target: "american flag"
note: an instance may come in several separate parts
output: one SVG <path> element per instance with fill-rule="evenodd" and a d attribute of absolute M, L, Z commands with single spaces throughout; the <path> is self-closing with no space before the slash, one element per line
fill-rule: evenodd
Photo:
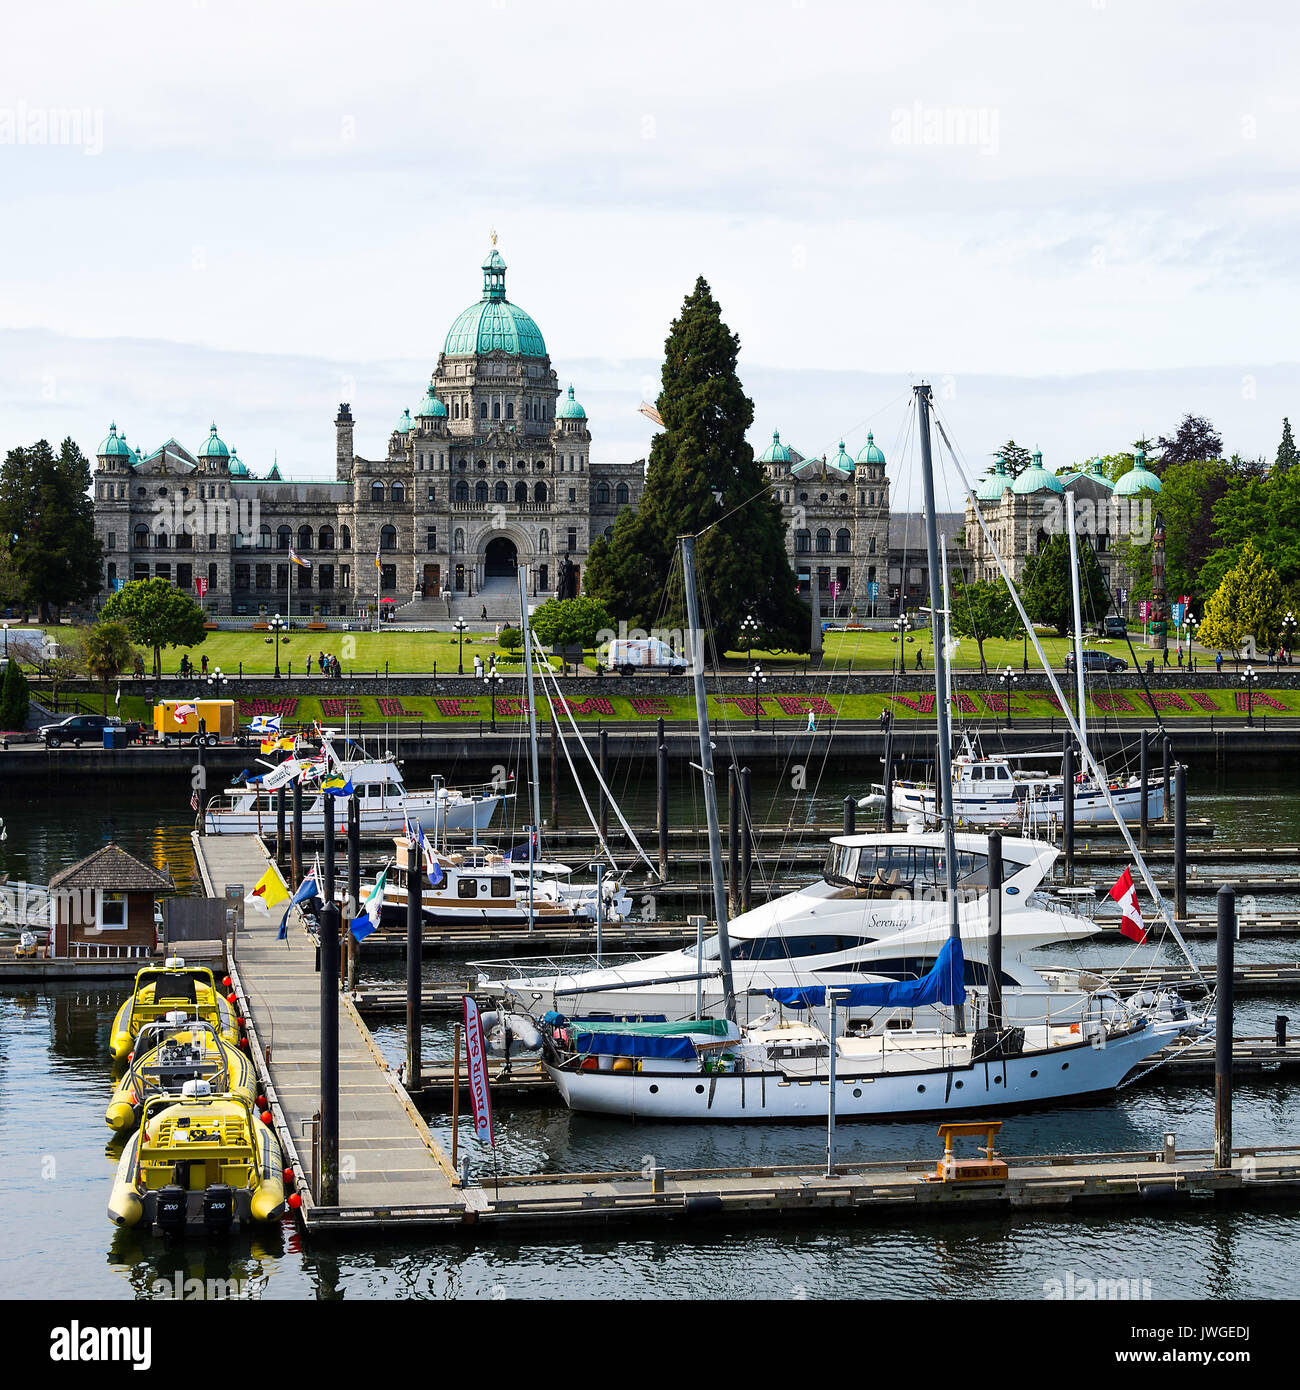
<path fill-rule="evenodd" d="M 199 809 L 199 800 L 196 789 L 192 794 L 190 801 L 191 808 L 197 813 Z"/>

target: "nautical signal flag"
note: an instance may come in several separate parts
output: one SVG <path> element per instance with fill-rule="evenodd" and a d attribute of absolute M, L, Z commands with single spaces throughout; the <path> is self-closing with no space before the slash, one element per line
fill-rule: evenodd
<path fill-rule="evenodd" d="M 287 925 L 290 912 L 293 906 L 318 895 L 317 882 L 314 871 L 308 873 L 290 900 L 281 921 L 277 935 L 277 939 L 287 939 Z"/>
<path fill-rule="evenodd" d="M 250 731 L 263 734 L 270 733 L 279 733 L 281 725 L 281 716 L 256 715 L 250 723 Z"/>
<path fill-rule="evenodd" d="M 289 898 L 289 891 L 274 864 L 268 864 L 267 870 L 252 890 L 250 897 L 261 900 L 263 906 L 269 908 Z"/>
<path fill-rule="evenodd" d="M 327 794 L 337 796 L 351 796 L 355 790 L 349 778 L 336 774 L 323 778 L 320 788 Z"/>
<path fill-rule="evenodd" d="M 386 884 L 387 873 L 390 866 L 386 865 L 377 880 L 374 887 L 363 903 L 361 913 L 350 923 L 350 929 L 354 938 L 359 942 L 375 930 L 379 924 Z"/>
<path fill-rule="evenodd" d="M 1120 905 L 1121 915 L 1121 933 L 1138 944 L 1144 943 L 1147 935 L 1143 922 L 1135 887 L 1130 870 L 1127 866 L 1110 891 L 1109 896 Z"/>

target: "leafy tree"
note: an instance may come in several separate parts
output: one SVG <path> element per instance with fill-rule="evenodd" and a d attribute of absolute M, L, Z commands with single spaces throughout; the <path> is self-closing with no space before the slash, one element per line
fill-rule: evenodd
<path fill-rule="evenodd" d="M 562 600 L 550 600 L 540 606 L 530 619 L 532 628 L 540 640 L 550 646 L 580 646 L 585 649 L 596 647 L 598 634 L 615 626 L 614 620 L 604 606 L 588 596 L 583 596 Z"/>
<path fill-rule="evenodd" d="M 1277 572 L 1284 587 L 1300 584 L 1300 468 L 1276 469 L 1266 475 L 1259 474 L 1253 463 L 1243 463 L 1234 473 L 1232 484 L 1215 503 L 1213 511 L 1215 550 L 1209 555 L 1202 570 L 1201 583 L 1206 593 L 1215 591 L 1227 573 L 1240 561 L 1247 543 L 1253 544 L 1267 565 Z"/>
<path fill-rule="evenodd" d="M 23 730 L 29 710 L 30 699 L 28 683 L 20 668 L 20 662 L 13 656 L 7 663 L 3 680 L 0 684 L 0 730 L 7 732 Z"/>
<path fill-rule="evenodd" d="M 996 457 L 1001 457 L 1005 464 L 1009 475 L 1013 478 L 1017 477 L 1032 465 L 1032 455 L 1030 450 L 1022 446 L 1017 445 L 1013 439 L 1009 439 L 997 452 Z"/>
<path fill-rule="evenodd" d="M 0 471 L 0 546 L 9 554 L 23 599 L 39 607 L 40 622 L 50 622 L 52 611 L 87 599 L 100 590 L 101 548 L 94 534 L 94 506 L 90 497 L 91 475 L 89 463 L 71 437 L 64 439 L 57 457 L 45 439 L 30 447 L 10 450 Z"/>
<path fill-rule="evenodd" d="M 1222 582 L 1207 601 L 1198 637 L 1200 644 L 1237 651 L 1253 642 L 1256 651 L 1265 651 L 1277 645 L 1281 629 L 1281 621 L 1287 610 L 1286 594 L 1276 572 L 1267 565 L 1252 541 L 1246 540 L 1237 564 L 1224 575 Z M 1253 655 L 1249 649 L 1243 655 Z"/>
<path fill-rule="evenodd" d="M 504 650 L 513 654 L 519 653 L 523 646 L 523 635 L 521 629 L 509 626 L 502 628 L 498 641 Z"/>
<path fill-rule="evenodd" d="M 1052 627 L 1060 635 L 1065 635 L 1073 626 L 1072 592 L 1068 535 L 1060 532 L 1050 538 L 1035 555 L 1027 558 L 1020 592 L 1031 621 Z M 1105 576 L 1090 545 L 1081 542 L 1079 548 L 1081 614 L 1084 625 L 1097 621 L 1110 610 L 1111 596 Z"/>
<path fill-rule="evenodd" d="M 82 677 L 86 671 L 84 647 L 81 634 L 73 629 L 58 634 L 57 655 L 43 657 L 39 665 L 40 676 L 48 683 L 51 699 L 56 706 L 62 689 L 67 684 Z"/>
<path fill-rule="evenodd" d="M 706 625 L 712 627 L 719 651 L 732 648 L 742 619 L 751 610 L 774 639 L 795 650 L 808 649 L 809 611 L 799 599 L 788 557 L 781 509 L 745 437 L 753 421 L 753 408 L 735 372 L 740 340 L 727 327 L 707 282 L 700 276 L 666 338 L 661 391 L 655 404 L 665 426 L 652 443 L 645 487 L 638 508 L 620 513 L 610 542 L 598 539 L 588 559 L 586 593 L 637 628 L 686 627 L 680 573 L 675 568 L 678 536 L 696 533 L 697 586 Z"/>
<path fill-rule="evenodd" d="M 1282 437 L 1277 453 L 1274 468 L 1280 473 L 1288 471 L 1296 462 L 1300 461 L 1300 452 L 1296 448 L 1288 418 L 1284 416 Z"/>
<path fill-rule="evenodd" d="M 1009 639 L 1020 629 L 1019 617 L 1006 586 L 999 581 L 982 580 L 967 584 L 962 581 L 959 572 L 954 572 L 950 593 L 949 628 L 956 636 L 976 640 L 982 674 L 987 671 L 983 642 L 992 638 Z"/>
<path fill-rule="evenodd" d="M 85 633 L 83 641 L 84 662 L 88 674 L 103 683 L 103 712 L 107 713 L 109 682 L 133 667 L 135 654 L 127 627 L 124 622 L 102 619 Z"/>
<path fill-rule="evenodd" d="M 161 678 L 161 652 L 164 647 L 194 647 L 206 640 L 205 613 L 196 602 L 163 578 L 130 581 L 110 597 L 102 612 L 102 619 L 124 623 L 132 639 L 153 650 L 154 678 Z"/>
<path fill-rule="evenodd" d="M 1160 453 L 1159 465 L 1163 482 L 1163 470 L 1174 464 L 1204 460 L 1217 459 L 1222 456 L 1222 439 L 1207 418 L 1189 414 L 1185 415 L 1173 439 L 1161 436 L 1156 443 Z"/>

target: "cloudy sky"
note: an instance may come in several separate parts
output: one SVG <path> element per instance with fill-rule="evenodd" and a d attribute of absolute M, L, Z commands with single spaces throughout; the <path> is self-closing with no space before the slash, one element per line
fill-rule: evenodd
<path fill-rule="evenodd" d="M 1172 429 L 1187 409 L 1212 417 L 1231 452 L 1273 455 L 1285 413 L 1300 417 L 1300 352 L 1295 343 L 1300 165 L 1294 7 L 1106 0 L 948 4 L 762 0 L 634 4 L 508 0 L 352 5 L 169 0 L 116 7 L 72 1 L 10 10 L 0 64 L 0 447 L 70 433 L 91 453 L 113 418 L 137 447 L 175 436 L 195 448 L 212 419 L 250 465 L 307 477 L 332 472 L 332 418 L 339 399 L 353 403 L 360 453 L 379 454 L 400 411 L 419 399 L 452 318 L 480 294 L 479 263 L 497 229 L 511 297 L 538 320 L 562 383 L 572 380 L 591 417 L 597 459 L 643 456 L 651 428 L 634 407 L 654 392 L 664 332 L 698 273 L 708 278 L 742 344 L 740 373 L 755 403 L 758 446 L 776 429 L 807 454 L 862 445 L 870 428 L 889 455 L 903 435 L 909 382 L 929 377 L 965 456 L 979 463 L 1007 436 L 1040 448 L 1054 467 Z"/>

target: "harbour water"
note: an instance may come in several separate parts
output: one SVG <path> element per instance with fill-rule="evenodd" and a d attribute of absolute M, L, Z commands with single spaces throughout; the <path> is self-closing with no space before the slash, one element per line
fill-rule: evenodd
<path fill-rule="evenodd" d="M 1300 1231 L 1300 1217 L 1290 1211 L 1247 1207 L 1126 1213 L 1055 1221 L 1038 1217 L 871 1225 L 833 1217 L 811 1224 L 616 1232 L 580 1240 L 542 1234 L 528 1243 L 465 1238 L 438 1243 L 417 1239 L 304 1250 L 290 1227 L 212 1247 L 196 1241 L 180 1247 L 113 1231 L 104 1214 L 113 1163 L 102 1114 L 108 1095 L 107 1032 L 122 988 L 0 988 L 0 1184 L 11 1220 L 0 1250 L 0 1297 L 150 1298 L 182 1279 L 232 1281 L 241 1296 L 271 1299 L 420 1296 L 444 1298 L 669 1297 L 745 1299 L 838 1297 L 1042 1299 L 1056 1279 L 1121 1279 L 1155 1298 L 1285 1298 L 1297 1292 L 1287 1254 Z M 648 1155 L 669 1167 L 819 1161 L 826 1141 L 820 1128 L 634 1125 L 571 1115 L 557 1105 L 497 1103 L 499 1172 L 640 1168 Z M 12 877 L 40 882 L 111 837 L 191 886 L 190 816 L 181 787 L 160 786 L 148 792 L 103 788 L 86 798 L 31 790 L 9 798 L 2 866 Z M 1151 1148 L 1172 1130 L 1181 1148 L 1210 1146 L 1213 1084 L 1208 1080 L 1133 1086 L 1110 1101 L 1012 1116 L 1003 1126 L 1003 1153 L 1088 1152 Z M 1213 818 L 1222 839 L 1300 841 L 1300 810 L 1284 778 L 1252 773 L 1223 780 L 1190 775 L 1191 814 Z M 1276 1143 L 1293 1136 L 1288 1084 L 1268 1077 L 1238 1082 L 1234 1138 L 1239 1145 Z M 841 1159 L 930 1158 L 938 1152 L 933 1123 L 844 1125 L 840 1133 Z M 813 818 L 828 830 L 837 828 L 842 797 L 862 786 L 827 778 L 811 793 L 790 794 L 776 779 L 756 779 L 756 819 Z M 1250 997 L 1238 1002 L 1236 1034 L 1271 1033 L 1274 1016 L 1293 1002 Z M 1256 939 L 1239 942 L 1240 960 L 1300 960 L 1300 942 Z M 650 820 L 654 773 L 647 784 L 619 786 L 632 821 Z M 490 1184 L 494 1166 L 464 1123 L 459 1140 L 481 1181 Z M 449 1055 L 448 1031 L 440 1022 L 426 1029 L 425 1056 Z M 394 1061 L 402 1052 L 401 1027 L 382 1025 L 375 1034 Z M 429 979 L 464 978 L 464 962 L 428 962 Z M 399 981 L 401 961 L 369 964 L 364 979 Z M 1087 947 L 1091 961 L 1119 960 L 1127 946 Z M 433 1115 L 430 1126 L 443 1141 L 450 1139 L 450 1116 Z M 1294 908 L 1295 900 L 1278 897 L 1268 907 Z M 1208 941 L 1192 948 L 1212 959 Z M 1208 894 L 1191 905 L 1209 911 Z"/>

